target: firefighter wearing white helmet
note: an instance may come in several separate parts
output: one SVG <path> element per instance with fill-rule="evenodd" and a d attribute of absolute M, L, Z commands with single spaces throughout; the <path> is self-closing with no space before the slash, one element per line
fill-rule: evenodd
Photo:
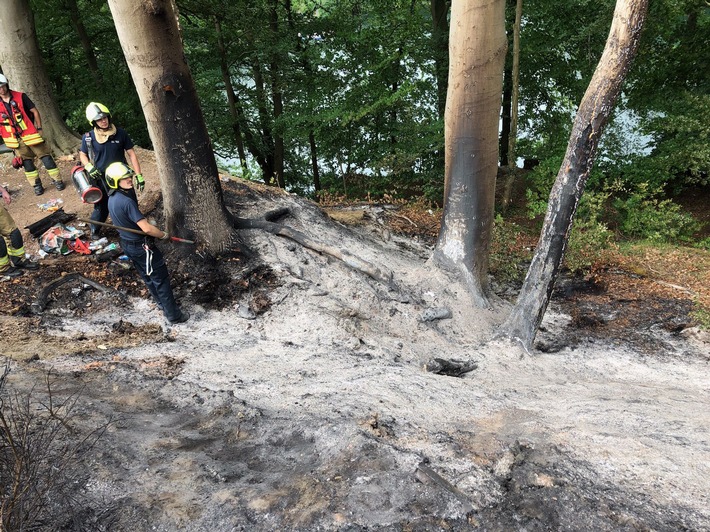
<path fill-rule="evenodd" d="M 170 284 L 169 275 L 161 250 L 155 246 L 155 238 L 166 241 L 170 235 L 150 223 L 140 211 L 133 191 L 134 171 L 124 163 L 114 161 L 105 171 L 106 184 L 109 190 L 108 207 L 112 222 L 116 226 L 121 240 L 121 247 L 143 279 L 154 300 L 162 310 L 167 320 L 172 324 L 183 323 L 189 319 L 189 314 L 181 310 L 175 300 Z M 121 228 L 142 231 L 146 236 L 123 230 Z"/>
<path fill-rule="evenodd" d="M 10 89 L 8 79 L 0 73 L 0 133 L 6 146 L 14 151 L 15 157 L 21 159 L 25 175 L 37 196 L 45 193 L 35 162 L 35 157 L 40 159 L 57 190 L 62 191 L 65 186 L 59 175 L 59 170 L 53 158 L 49 147 L 42 136 L 42 120 L 39 111 L 27 94 Z"/>
<path fill-rule="evenodd" d="M 116 162 L 130 165 L 135 172 L 136 188 L 142 192 L 145 186 L 145 182 L 141 172 L 141 168 L 135 151 L 133 142 L 127 132 L 114 124 L 112 115 L 108 107 L 98 102 L 91 102 L 86 106 L 85 115 L 93 129 L 83 135 L 82 142 L 79 153 L 81 163 L 104 193 L 102 199 L 95 203 L 90 219 L 99 222 L 105 222 L 108 216 L 108 191 L 104 177 L 105 172 L 109 165 Z M 91 238 L 97 240 L 100 236 L 100 225 L 91 224 Z"/>
<path fill-rule="evenodd" d="M 111 118 L 111 114 L 108 108 L 104 105 L 100 103 L 96 102 L 91 102 L 86 109 L 86 117 L 92 127 L 97 127 L 97 121 L 103 118 L 108 118 L 110 125 Z"/>

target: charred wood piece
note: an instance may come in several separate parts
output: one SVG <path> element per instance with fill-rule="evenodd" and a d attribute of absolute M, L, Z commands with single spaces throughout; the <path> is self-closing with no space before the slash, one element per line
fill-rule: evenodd
<path fill-rule="evenodd" d="M 456 377 L 460 377 L 465 374 L 472 371 L 478 367 L 478 363 L 471 361 L 465 361 L 453 359 L 432 358 L 424 364 L 424 369 L 429 372 L 437 374 Z"/>
<path fill-rule="evenodd" d="M 29 230 L 32 237 L 38 238 L 51 227 L 57 224 L 65 224 L 75 218 L 76 214 L 65 213 L 62 207 L 58 209 L 58 210 L 43 218 L 24 227 Z"/>

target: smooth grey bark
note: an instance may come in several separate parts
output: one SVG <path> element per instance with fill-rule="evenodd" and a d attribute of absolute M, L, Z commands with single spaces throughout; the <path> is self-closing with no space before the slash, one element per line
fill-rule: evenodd
<path fill-rule="evenodd" d="M 441 229 L 432 258 L 434 263 L 446 269 L 457 270 L 466 280 L 475 305 L 488 308 L 488 264 L 494 212 L 495 186 L 498 162 L 498 135 L 504 65 L 507 46 L 505 30 L 505 0 L 454 0 L 451 7 L 449 76 L 445 118 L 445 148 L 446 152 L 444 210 Z"/>
<path fill-rule="evenodd" d="M 40 113 L 43 127 L 42 136 L 54 154 L 68 154 L 76 151 L 80 143 L 80 138 L 67 127 L 55 102 L 50 82 L 42 58 L 35 32 L 34 18 L 28 0 L 3 0 L 0 10 L 0 28 L 3 28 L 0 40 L 0 65 L 11 89 L 26 93 L 32 99 Z"/>
<path fill-rule="evenodd" d="M 604 51 L 576 115 L 566 154 L 551 192 L 547 211 L 539 242 L 514 309 L 501 329 L 501 334 L 520 342 L 525 349 L 530 349 L 549 302 L 553 287 L 561 266 L 576 210 L 594 161 L 599 140 L 621 90 L 622 85 L 637 50 L 649 0 L 618 0 Z"/>
<path fill-rule="evenodd" d="M 174 0 L 108 0 L 120 42 L 140 99 L 154 149 L 163 195 L 166 224 L 171 233 L 197 240 L 206 251 L 219 252 L 234 244 L 233 219 L 225 207 L 216 162 L 190 70 L 185 60 Z"/>

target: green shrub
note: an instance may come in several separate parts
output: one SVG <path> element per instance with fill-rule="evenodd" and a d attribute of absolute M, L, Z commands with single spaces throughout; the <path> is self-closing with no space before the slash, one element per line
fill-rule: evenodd
<path fill-rule="evenodd" d="M 516 223 L 505 221 L 499 213 L 495 218 L 493 232 L 489 266 L 491 271 L 500 283 L 516 283 L 522 281 L 527 270 L 520 265 L 531 261 L 532 251 L 522 243 L 522 230 Z"/>
<path fill-rule="evenodd" d="M 700 249 L 702 249 L 710 251 L 710 237 L 702 240 L 694 244 L 694 246 Z"/>
<path fill-rule="evenodd" d="M 699 327 L 704 330 L 710 331 L 710 310 L 702 306 L 696 302 L 695 310 L 691 312 L 691 317 L 697 322 Z"/>
<path fill-rule="evenodd" d="M 588 193 L 583 196 L 578 209 L 570 236 L 565 257 L 565 266 L 574 273 L 585 273 L 591 270 L 594 265 L 600 261 L 605 250 L 609 248 L 613 241 L 613 234 L 602 220 L 609 195 L 609 192 Z"/>
<path fill-rule="evenodd" d="M 649 240 L 656 243 L 683 241 L 690 241 L 693 234 L 701 227 L 690 215 L 681 211 L 681 207 L 670 199 L 658 199 L 659 192 L 650 190 L 646 184 L 642 183 L 625 199 L 615 199 L 614 205 L 621 217 L 619 228 L 624 235 L 629 237 Z"/>

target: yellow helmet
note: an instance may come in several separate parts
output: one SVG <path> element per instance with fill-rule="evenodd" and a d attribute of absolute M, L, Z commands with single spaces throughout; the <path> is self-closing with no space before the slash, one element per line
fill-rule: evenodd
<path fill-rule="evenodd" d="M 105 173 L 105 180 L 109 189 L 108 191 L 110 195 L 117 190 L 119 186 L 119 182 L 123 179 L 128 178 L 132 179 L 135 173 L 127 164 L 120 162 L 114 162 L 107 167 Z"/>
<path fill-rule="evenodd" d="M 90 124 L 95 127 L 96 126 L 95 122 L 101 118 L 108 117 L 109 121 L 111 120 L 111 114 L 108 108 L 104 105 L 100 103 L 96 102 L 90 102 L 86 109 L 86 117 Z"/>

